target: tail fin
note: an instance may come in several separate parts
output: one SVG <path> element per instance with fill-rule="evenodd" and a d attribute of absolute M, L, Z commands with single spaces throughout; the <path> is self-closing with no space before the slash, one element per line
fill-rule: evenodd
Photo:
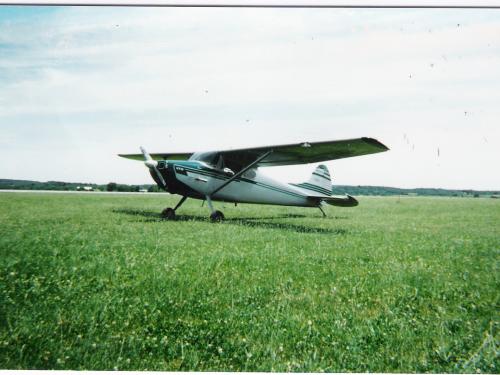
<path fill-rule="evenodd" d="M 318 193 L 322 195 L 332 196 L 332 185 L 330 175 L 328 168 L 324 165 L 320 165 L 312 172 L 311 176 L 307 182 L 297 184 L 295 185 L 299 187 L 307 190 L 311 192 Z"/>

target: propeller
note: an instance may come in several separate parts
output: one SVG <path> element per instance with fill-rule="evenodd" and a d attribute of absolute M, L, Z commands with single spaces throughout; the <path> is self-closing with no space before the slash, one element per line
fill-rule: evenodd
<path fill-rule="evenodd" d="M 155 173 L 158 178 L 161 182 L 163 188 L 166 188 L 166 183 L 163 177 L 160 172 L 157 168 L 158 164 L 158 162 L 152 159 L 148 152 L 141 146 L 140 149 L 143 155 L 145 160 L 144 163 L 150 170 L 154 170 Z"/>

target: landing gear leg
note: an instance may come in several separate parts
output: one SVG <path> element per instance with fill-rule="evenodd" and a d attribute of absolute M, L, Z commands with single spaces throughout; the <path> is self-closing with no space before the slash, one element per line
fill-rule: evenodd
<path fill-rule="evenodd" d="M 328 217 L 327 216 L 324 211 L 321 207 L 322 206 L 318 206 L 318 207 L 322 213 L 324 218 Z"/>
<path fill-rule="evenodd" d="M 217 210 L 214 210 L 210 196 L 207 195 L 206 198 L 207 203 L 209 208 L 211 212 L 210 219 L 213 222 L 219 222 L 223 220 L 224 220 L 224 216 L 222 212 Z"/>
<path fill-rule="evenodd" d="M 176 206 L 175 205 L 174 211 L 175 211 L 184 203 L 187 198 L 187 196 L 183 196 Z"/>
<path fill-rule="evenodd" d="M 183 196 L 176 206 L 173 209 L 169 207 L 163 210 L 161 214 L 162 217 L 167 220 L 174 220 L 175 218 L 175 212 L 184 202 L 187 198 L 187 196 Z"/>

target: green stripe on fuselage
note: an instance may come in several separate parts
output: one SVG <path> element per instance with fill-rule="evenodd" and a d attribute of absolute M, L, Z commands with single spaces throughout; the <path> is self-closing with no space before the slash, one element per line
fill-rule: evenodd
<path fill-rule="evenodd" d="M 326 189 L 322 188 L 318 186 L 307 183 L 302 183 L 298 184 L 292 184 L 295 186 L 305 189 L 313 191 L 329 196 L 331 195 L 331 192 Z"/>
<path fill-rule="evenodd" d="M 304 188 L 309 190 L 318 192 L 322 194 L 330 196 L 331 194 L 331 192 L 327 189 L 315 185 L 304 183 L 306 184 L 300 184 L 299 187 Z"/>
<path fill-rule="evenodd" d="M 212 169 L 207 168 L 197 163 L 190 163 L 184 162 L 182 163 L 175 163 L 175 165 L 179 165 L 185 168 L 189 172 L 213 178 L 216 178 L 223 181 L 227 180 L 230 178 L 222 172 L 218 172 Z M 257 185 L 258 186 L 281 193 L 300 198 L 303 198 L 307 196 L 294 192 L 282 189 L 278 187 L 251 180 L 243 177 L 239 177 L 233 181 L 244 182 Z"/>

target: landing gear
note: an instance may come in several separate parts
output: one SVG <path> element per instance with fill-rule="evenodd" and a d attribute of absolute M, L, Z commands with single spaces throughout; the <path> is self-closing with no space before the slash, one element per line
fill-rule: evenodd
<path fill-rule="evenodd" d="M 183 196 L 177 205 L 173 209 L 169 207 L 163 210 L 161 214 L 162 218 L 166 219 L 167 220 L 174 220 L 176 215 L 175 212 L 184 202 L 187 198 L 187 196 Z"/>
<path fill-rule="evenodd" d="M 224 216 L 222 212 L 217 210 L 214 210 L 210 196 L 207 195 L 206 198 L 207 203 L 210 210 L 211 211 L 210 220 L 215 223 L 216 222 L 221 222 L 223 219 L 224 221 Z"/>
<path fill-rule="evenodd" d="M 326 214 L 321 207 L 322 206 L 318 206 L 318 207 L 322 213 L 323 214 L 323 218 L 326 218 L 328 216 Z"/>
<path fill-rule="evenodd" d="M 217 210 L 210 215 L 210 220 L 213 222 L 220 222 L 224 220 L 224 216 L 222 212 Z"/>

